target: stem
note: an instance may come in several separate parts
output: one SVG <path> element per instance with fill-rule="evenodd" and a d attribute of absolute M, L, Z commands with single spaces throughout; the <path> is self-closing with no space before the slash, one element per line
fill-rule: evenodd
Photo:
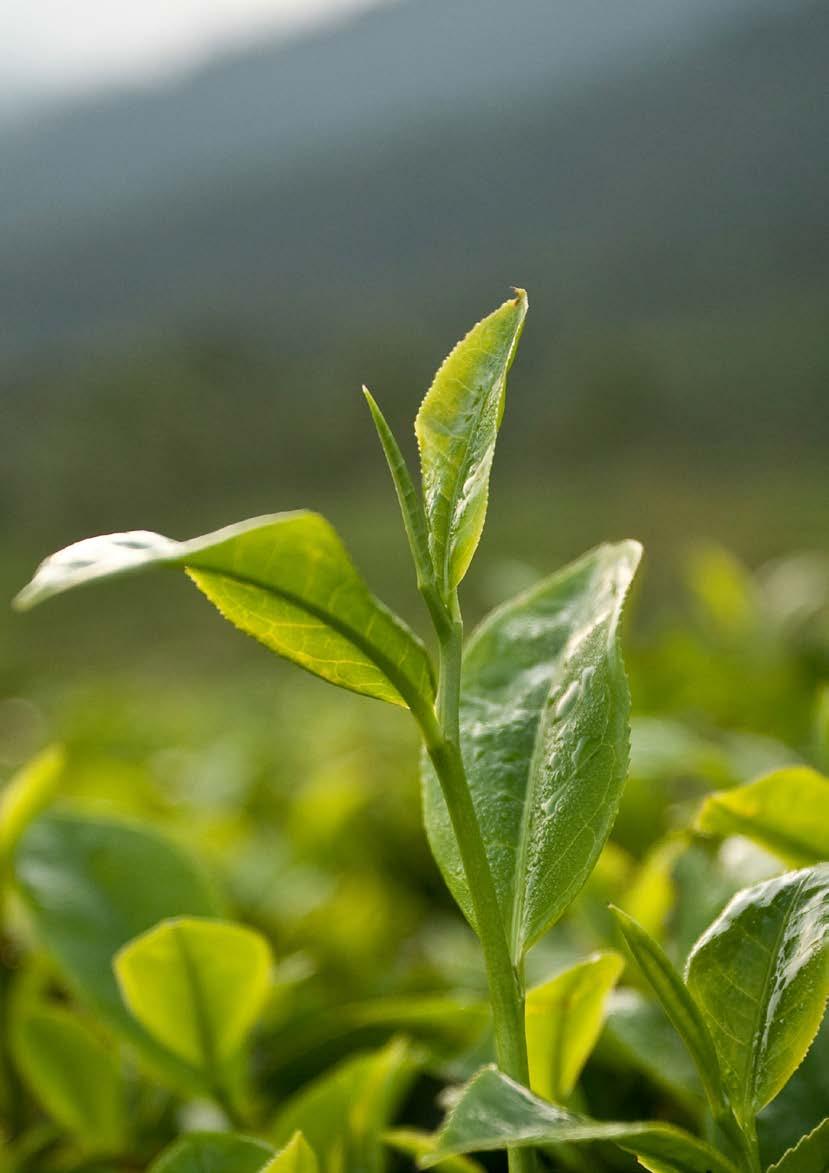
<path fill-rule="evenodd" d="M 467 779 L 460 747 L 459 714 L 463 626 L 455 597 L 450 612 L 451 622 L 438 630 L 440 646 L 440 677 L 436 717 L 430 714 L 419 714 L 427 751 L 439 779 L 459 848 L 472 903 L 475 923 L 484 956 L 492 1008 L 497 1061 L 503 1072 L 526 1087 L 529 1081 L 525 1027 L 523 978 L 512 962 L 496 890 Z M 509 1173 L 535 1173 L 537 1160 L 532 1149 L 509 1149 Z"/>

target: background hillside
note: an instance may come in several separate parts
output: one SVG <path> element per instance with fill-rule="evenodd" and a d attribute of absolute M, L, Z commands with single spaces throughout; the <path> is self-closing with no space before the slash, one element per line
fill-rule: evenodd
<path fill-rule="evenodd" d="M 825 534 L 829 278 L 829 137 L 826 133 L 829 8 L 819 1 L 643 0 L 626 6 L 542 0 L 408 0 L 308 35 L 217 60 L 162 87 L 124 91 L 6 124 L 0 136 L 0 398 L 5 444 L 0 479 L 0 515 L 6 549 L 2 586 L 46 548 L 93 530 L 147 525 L 180 533 L 305 500 L 340 509 L 346 529 L 375 526 L 373 496 L 384 476 L 357 389 L 367 381 L 403 434 L 438 361 L 461 332 L 519 283 L 530 290 L 532 308 L 498 463 L 504 556 L 544 564 L 612 531 L 638 533 L 659 552 L 701 534 L 724 539 L 755 559 Z"/>

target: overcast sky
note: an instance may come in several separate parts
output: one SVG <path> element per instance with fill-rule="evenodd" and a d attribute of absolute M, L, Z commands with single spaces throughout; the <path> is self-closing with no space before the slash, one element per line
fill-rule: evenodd
<path fill-rule="evenodd" d="M 191 64 L 225 48 L 251 42 L 263 33 L 306 26 L 384 0 L 0 0 L 0 94 L 7 98 L 85 91 L 104 85 L 149 80 Z"/>

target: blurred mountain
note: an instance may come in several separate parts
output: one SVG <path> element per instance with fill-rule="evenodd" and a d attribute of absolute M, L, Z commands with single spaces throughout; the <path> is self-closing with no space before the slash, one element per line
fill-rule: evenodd
<path fill-rule="evenodd" d="M 278 345 L 316 338 L 315 323 L 346 337 L 358 326 L 415 312 L 428 323 L 456 306 L 480 308 L 519 279 L 554 312 L 586 317 L 682 310 L 700 301 L 749 300 L 783 284 L 812 289 L 827 276 L 829 167 L 825 82 L 829 51 L 829 8 L 818 0 L 768 5 L 749 0 L 642 0 L 626 5 L 558 0 L 411 0 L 379 9 L 298 42 L 283 42 L 212 64 L 163 89 L 128 92 L 30 121 L 0 135 L 0 320 L 0 359 L 43 358 L 64 344 L 82 353 L 91 345 L 171 333 L 181 323 L 258 331 Z"/>

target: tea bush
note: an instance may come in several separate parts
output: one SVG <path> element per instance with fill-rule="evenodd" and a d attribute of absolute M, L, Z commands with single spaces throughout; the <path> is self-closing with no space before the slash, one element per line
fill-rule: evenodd
<path fill-rule="evenodd" d="M 313 512 L 275 513 L 181 543 L 145 530 L 84 540 L 46 559 L 16 602 L 23 609 L 76 586 L 156 568 L 183 571 L 227 620 L 285 659 L 344 689 L 409 712 L 421 744 L 422 811 L 429 848 L 469 929 L 453 914 L 417 837 L 409 739 L 380 729 L 376 712 L 331 706 L 303 685 L 280 730 L 253 716 L 245 680 L 217 683 L 207 741 L 184 751 L 150 733 L 123 755 L 141 721 L 126 700 L 115 755 L 107 759 L 105 730 L 76 721 L 76 743 L 45 750 L 6 783 L 0 808 L 0 860 L 4 885 L 2 1102 L 5 1171 L 75 1171 L 378 1173 L 393 1164 L 473 1171 L 502 1151 L 511 1171 L 647 1168 L 657 1173 L 821 1173 L 829 1167 L 829 1038 L 821 1027 L 829 984 L 829 779 L 829 703 L 814 689 L 825 665 L 819 573 L 754 581 L 720 550 L 698 551 L 688 575 L 697 608 L 693 622 L 657 633 L 634 659 L 636 691 L 658 699 L 633 726 L 619 630 L 642 550 L 634 540 L 604 544 L 503 604 L 466 638 L 458 593 L 481 539 L 508 376 L 528 308 L 519 292 L 471 330 L 442 364 L 415 420 L 423 484 L 416 488 L 397 442 L 369 391 L 367 403 L 391 474 L 437 655 L 368 588 L 329 522 Z"/>

